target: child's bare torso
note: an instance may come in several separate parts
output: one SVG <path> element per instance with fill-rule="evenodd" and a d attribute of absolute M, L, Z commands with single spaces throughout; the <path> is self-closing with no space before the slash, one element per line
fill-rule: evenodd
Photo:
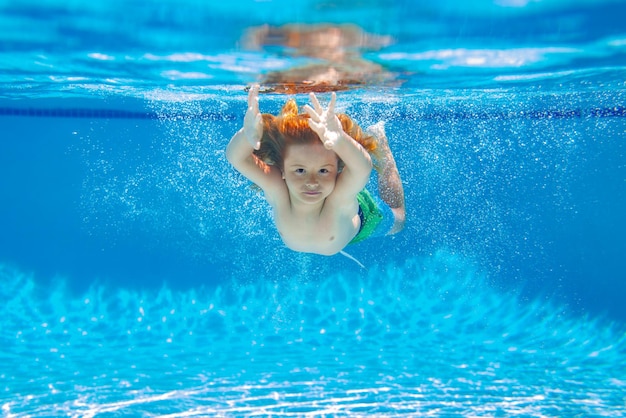
<path fill-rule="evenodd" d="M 285 245 L 295 251 L 328 255 L 332 255 L 340 252 L 353 238 L 358 233 L 360 226 L 360 219 L 358 213 L 358 204 L 355 200 L 355 210 L 345 211 L 330 207 L 332 204 L 325 202 L 319 211 L 312 211 L 303 215 L 294 211 L 289 203 L 274 206 L 274 217 L 277 229 Z"/>

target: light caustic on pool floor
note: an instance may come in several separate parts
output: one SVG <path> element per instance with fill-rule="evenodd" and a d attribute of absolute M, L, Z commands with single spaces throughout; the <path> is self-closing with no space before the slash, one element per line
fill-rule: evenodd
<path fill-rule="evenodd" d="M 4 369 L 1 375 L 3 413 L 16 416 L 62 414 L 86 416 L 102 413 L 185 416 L 230 415 L 321 416 L 325 415 L 374 414 L 399 417 L 407 414 L 450 413 L 464 415 L 526 414 L 531 415 L 604 414 L 626 413 L 623 391 L 626 386 L 625 339 L 618 327 L 598 320 L 572 317 L 551 303 L 522 302 L 518 297 L 492 289 L 456 257 L 439 254 L 428 260 L 408 260 L 405 265 L 372 271 L 361 277 L 335 276 L 319 280 L 225 286 L 177 292 L 169 289 L 134 291 L 95 286 L 78 298 L 61 286 L 49 293 L 30 278 L 5 266 L 1 270 L 3 284 Z"/>

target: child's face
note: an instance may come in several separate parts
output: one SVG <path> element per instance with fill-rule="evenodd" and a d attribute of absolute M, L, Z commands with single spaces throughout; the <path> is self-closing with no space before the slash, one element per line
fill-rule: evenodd
<path fill-rule="evenodd" d="M 284 159 L 284 166 L 283 177 L 289 190 L 291 198 L 306 203 L 318 203 L 330 195 L 334 189 L 338 173 L 338 157 L 334 152 L 325 148 L 321 142 L 317 144 L 307 144 L 291 145 L 287 147 Z"/>

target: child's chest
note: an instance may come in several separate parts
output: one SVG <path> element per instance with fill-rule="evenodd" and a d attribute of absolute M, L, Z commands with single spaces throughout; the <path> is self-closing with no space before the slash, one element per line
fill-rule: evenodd
<path fill-rule="evenodd" d="M 297 251 L 308 252 L 313 252 L 323 254 L 333 254 L 341 250 L 351 239 L 353 235 L 353 229 L 351 219 L 342 219 L 329 216 L 303 217 L 291 216 L 291 214 L 283 214 L 275 213 L 276 226 L 284 243 L 290 248 Z"/>

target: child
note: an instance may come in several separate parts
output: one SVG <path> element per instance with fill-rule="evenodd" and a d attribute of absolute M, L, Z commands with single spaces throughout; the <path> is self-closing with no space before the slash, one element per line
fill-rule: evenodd
<path fill-rule="evenodd" d="M 232 138 L 226 149 L 226 158 L 239 172 L 260 187 L 273 210 L 275 224 L 285 245 L 295 251 L 331 255 L 341 252 L 347 244 L 367 238 L 379 227 L 383 216 L 379 206 L 364 188 L 369 179 L 372 167 L 371 152 L 379 162 L 379 189 L 381 196 L 391 209 L 393 226 L 389 229 L 388 234 L 398 233 L 404 227 L 405 213 L 403 189 L 395 163 L 382 129 L 377 139 L 362 133 L 361 129 L 347 116 L 334 114 L 336 97 L 334 92 L 327 110 L 323 109 L 314 94 L 310 95 L 313 107 L 304 106 L 305 114 L 299 114 L 294 99 L 286 103 L 280 115 L 260 114 L 258 104 L 259 85 L 255 85 L 249 91 L 247 112 L 244 118 L 244 126 Z"/>

